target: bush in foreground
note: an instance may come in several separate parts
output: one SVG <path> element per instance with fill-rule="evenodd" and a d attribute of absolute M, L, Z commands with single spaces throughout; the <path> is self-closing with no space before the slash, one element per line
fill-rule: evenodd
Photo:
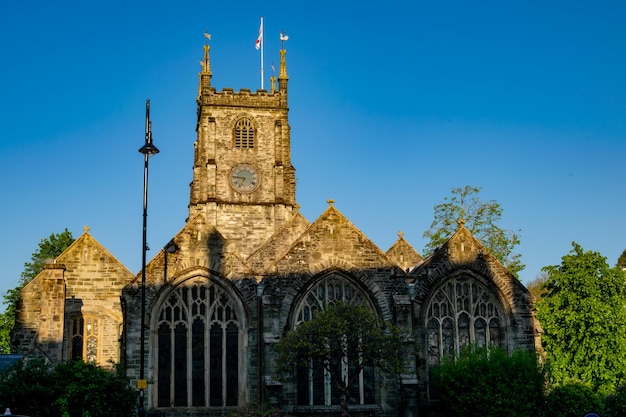
<path fill-rule="evenodd" d="M 97 366 L 79 361 L 70 361 L 53 366 L 49 366 L 38 360 L 21 361 L 0 377 L 0 409 L 10 408 L 12 413 L 27 415 L 33 417 L 131 417 L 136 414 L 137 402 L 137 393 L 129 384 L 124 374 L 119 370 L 111 372 Z"/>
<path fill-rule="evenodd" d="M 471 347 L 463 351 L 457 360 L 451 358 L 447 359 L 435 370 L 442 406 L 449 417 L 513 417 L 537 415 L 543 406 L 545 378 L 542 366 L 538 363 L 537 356 L 531 352 L 519 350 L 509 355 L 502 349 L 482 349 Z"/>
<path fill-rule="evenodd" d="M 545 417 L 578 417 L 583 416 L 593 412 L 601 415 L 604 409 L 603 399 L 588 386 L 581 383 L 569 383 L 553 387 L 547 395 L 545 403 Z"/>

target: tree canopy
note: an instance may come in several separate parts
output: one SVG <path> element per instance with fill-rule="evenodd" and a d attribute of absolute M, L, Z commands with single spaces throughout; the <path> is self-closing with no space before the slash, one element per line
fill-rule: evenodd
<path fill-rule="evenodd" d="M 21 275 L 19 284 L 22 286 L 26 284 L 35 277 L 43 270 L 43 266 L 47 260 L 52 260 L 59 256 L 62 252 L 74 242 L 74 239 L 71 232 L 66 228 L 63 232 L 57 234 L 53 233 L 47 238 L 42 239 L 38 244 L 38 248 L 31 256 L 31 262 L 24 262 L 24 270 Z"/>
<path fill-rule="evenodd" d="M 374 312 L 364 305 L 356 305 L 341 301 L 317 313 L 311 320 L 299 324 L 277 343 L 276 348 L 278 353 L 277 374 L 283 377 L 293 375 L 298 367 L 308 367 L 311 361 L 323 368 L 337 385 L 341 394 L 341 403 L 342 415 L 347 416 L 350 396 L 349 388 L 365 367 L 377 368 L 390 373 L 397 373 L 401 371 L 403 364 L 402 344 L 399 330 L 390 324 L 381 321 Z"/>
<path fill-rule="evenodd" d="M 524 269 L 525 265 L 521 263 L 521 255 L 514 252 L 515 247 L 520 244 L 520 236 L 514 231 L 503 229 L 497 225 L 502 216 L 503 209 L 495 200 L 483 201 L 479 199 L 480 187 L 467 186 L 460 188 L 453 188 L 451 197 L 446 197 L 442 203 L 437 204 L 434 208 L 434 219 L 430 227 L 422 236 L 429 240 L 423 251 L 427 255 L 443 244 L 457 231 L 459 220 L 463 220 L 467 229 L 517 278 L 519 272 Z"/>
<path fill-rule="evenodd" d="M 75 241 L 71 233 L 67 228 L 62 232 L 57 234 L 53 233 L 47 238 L 42 239 L 39 243 L 37 249 L 31 256 L 30 262 L 25 262 L 23 271 L 19 279 L 17 287 L 8 290 L 4 297 L 5 310 L 0 316 L 0 353 L 10 353 L 10 332 L 14 325 L 16 310 L 20 297 L 20 290 L 34 278 L 43 270 L 43 266 L 47 260 L 56 258 L 68 247 Z"/>
<path fill-rule="evenodd" d="M 616 266 L 620 268 L 621 269 L 626 269 L 626 248 L 619 257 L 617 261 Z"/>
<path fill-rule="evenodd" d="M 564 256 L 560 265 L 548 266 L 542 269 L 549 275 L 544 285 L 545 292 L 537 305 L 539 320 L 543 329 L 542 343 L 545 350 L 551 383 L 558 384 L 579 381 L 587 384 L 599 392 L 606 394 L 625 381 L 626 371 L 626 311 L 624 307 L 624 274 L 618 267 L 610 268 L 605 258 L 597 252 L 586 251 L 578 244 L 574 242 L 571 252 Z"/>

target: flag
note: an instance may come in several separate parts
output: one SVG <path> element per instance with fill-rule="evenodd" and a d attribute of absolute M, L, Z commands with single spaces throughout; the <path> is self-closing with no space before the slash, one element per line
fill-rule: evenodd
<path fill-rule="evenodd" d="M 261 22 L 259 31 L 259 35 L 256 41 L 255 47 L 258 51 L 260 49 L 262 41 L 263 33 L 263 28 L 262 19 Z"/>

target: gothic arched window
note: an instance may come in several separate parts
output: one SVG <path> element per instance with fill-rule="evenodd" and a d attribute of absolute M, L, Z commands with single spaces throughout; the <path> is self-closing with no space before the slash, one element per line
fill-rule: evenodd
<path fill-rule="evenodd" d="M 244 374 L 239 366 L 242 333 L 240 318 L 237 313 L 233 299 L 220 287 L 208 281 L 195 281 L 189 284 L 183 284 L 170 294 L 166 301 L 161 305 L 158 315 L 157 392 L 157 407 L 181 407 L 234 406 L 239 405 L 239 376 Z"/>
<path fill-rule="evenodd" d="M 426 311 L 427 357 L 429 365 L 437 365 L 444 356 L 455 355 L 470 344 L 474 344 L 478 347 L 504 347 L 505 336 L 504 317 L 500 303 L 496 295 L 479 282 L 468 277 L 459 277 L 451 279 L 438 289 L 431 298 Z"/>
<path fill-rule="evenodd" d="M 355 304 L 363 304 L 372 307 L 364 293 L 345 277 L 338 274 L 332 274 L 318 281 L 304 296 L 296 310 L 295 326 L 303 322 L 308 321 L 315 317 L 316 313 L 339 301 L 345 301 Z M 340 401 L 340 393 L 336 384 L 331 384 L 331 376 L 318 364 L 311 362 L 308 367 L 303 367 L 298 370 L 297 379 L 297 405 L 338 405 Z M 370 367 L 366 367 L 361 373 L 355 382 L 350 388 L 350 400 L 356 404 L 375 404 L 375 395 L 374 370 Z"/>
<path fill-rule="evenodd" d="M 88 315 L 84 316 L 77 314 L 70 319 L 69 327 L 70 351 L 69 357 L 76 360 L 81 359 L 88 363 L 97 364 L 99 359 L 100 332 L 99 325 L 99 318 Z"/>
<path fill-rule="evenodd" d="M 250 149 L 254 148 L 255 144 L 255 129 L 253 124 L 251 120 L 243 118 L 236 122 L 234 132 L 234 142 L 235 148 L 240 149 Z"/>

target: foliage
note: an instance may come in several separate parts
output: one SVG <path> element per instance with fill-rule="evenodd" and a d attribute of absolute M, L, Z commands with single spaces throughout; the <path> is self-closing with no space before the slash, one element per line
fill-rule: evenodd
<path fill-rule="evenodd" d="M 0 408 L 4 409 L 10 407 L 13 414 L 28 415 L 32 417 L 129 417 L 135 415 L 137 399 L 136 391 L 130 386 L 122 371 L 111 372 L 99 367 L 79 361 L 72 361 L 49 366 L 39 359 L 20 362 L 0 377 Z"/>
<path fill-rule="evenodd" d="M 617 268 L 609 268 L 605 258 L 596 252 L 584 251 L 582 247 L 574 242 L 572 251 L 563 257 L 561 265 L 544 267 L 549 277 L 544 286 L 546 292 L 538 304 L 538 318 L 544 331 L 542 341 L 549 370 L 550 382 L 556 385 L 577 381 L 587 384 L 593 389 L 603 394 L 608 394 L 624 380 L 626 369 L 626 311 L 624 307 L 624 273 Z"/>
<path fill-rule="evenodd" d="M 518 349 L 509 356 L 503 349 L 494 349 L 476 348 L 472 346 L 461 353 L 458 359 L 446 358 L 434 371 L 443 408 L 450 417 L 513 417 L 533 415 L 541 409 L 544 392 L 545 379 L 542 367 L 535 353 Z"/>
<path fill-rule="evenodd" d="M 626 416 L 626 387 L 620 385 L 616 391 L 608 396 L 606 400 L 605 407 L 606 417 L 621 417 Z"/>
<path fill-rule="evenodd" d="M 543 271 L 531 281 L 527 284 L 527 288 L 534 297 L 537 303 L 542 298 L 546 291 L 544 285 L 548 278 L 548 274 L 544 271 Z"/>
<path fill-rule="evenodd" d="M 570 383 L 554 387 L 547 395 L 544 408 L 544 417 L 580 417 L 592 412 L 599 414 L 603 411 L 604 407 L 602 398 L 593 391 L 589 386 L 579 383 Z"/>
<path fill-rule="evenodd" d="M 626 248 L 619 257 L 615 266 L 621 269 L 626 269 Z"/>
<path fill-rule="evenodd" d="M 243 410 L 229 413 L 228 417 L 286 417 L 287 415 L 282 409 L 270 406 L 265 403 L 251 403 L 246 405 L 246 406 Z"/>
<path fill-rule="evenodd" d="M 28 362 L 20 361 L 0 377 L 0 409 L 10 408 L 12 414 L 27 415 L 34 417 L 55 416 L 53 404 L 57 396 L 55 376 L 52 368 L 48 366 L 41 360 L 33 360 Z"/>
<path fill-rule="evenodd" d="M 526 266 L 521 263 L 521 255 L 514 253 L 514 248 L 520 244 L 520 238 L 518 234 L 510 230 L 502 229 L 497 225 L 501 218 L 503 210 L 499 203 L 494 200 L 486 201 L 481 201 L 478 195 L 481 188 L 469 186 L 461 188 L 453 188 L 451 192 L 453 196 L 444 198 L 444 202 L 437 204 L 434 208 L 434 219 L 429 229 L 422 235 L 429 240 L 424 249 L 424 253 L 431 253 L 446 242 L 456 232 L 458 221 L 463 220 L 467 229 L 515 276 Z"/>
<path fill-rule="evenodd" d="M 18 286 L 8 290 L 4 297 L 5 311 L 0 316 L 0 353 L 10 353 L 10 332 L 14 325 L 16 311 L 18 303 L 20 299 L 20 290 L 43 270 L 43 266 L 48 259 L 55 259 L 68 247 L 75 241 L 71 232 L 66 228 L 62 233 L 56 234 L 52 234 L 47 238 L 42 239 L 38 245 L 38 249 L 31 255 L 31 261 L 24 264 L 24 269 L 20 277 Z"/>
<path fill-rule="evenodd" d="M 349 388 L 365 367 L 377 368 L 390 373 L 398 373 L 402 370 L 403 362 L 402 345 L 399 330 L 388 323 L 381 322 L 375 313 L 367 307 L 340 301 L 317 313 L 311 320 L 299 324 L 277 343 L 276 347 L 278 354 L 276 373 L 282 377 L 293 375 L 298 367 L 307 367 L 310 361 L 321 366 L 329 373 L 333 383 L 337 384 L 341 393 L 341 406 L 343 415 L 347 415 L 350 395 Z M 348 375 L 342 376 L 346 361 L 351 364 Z"/>

